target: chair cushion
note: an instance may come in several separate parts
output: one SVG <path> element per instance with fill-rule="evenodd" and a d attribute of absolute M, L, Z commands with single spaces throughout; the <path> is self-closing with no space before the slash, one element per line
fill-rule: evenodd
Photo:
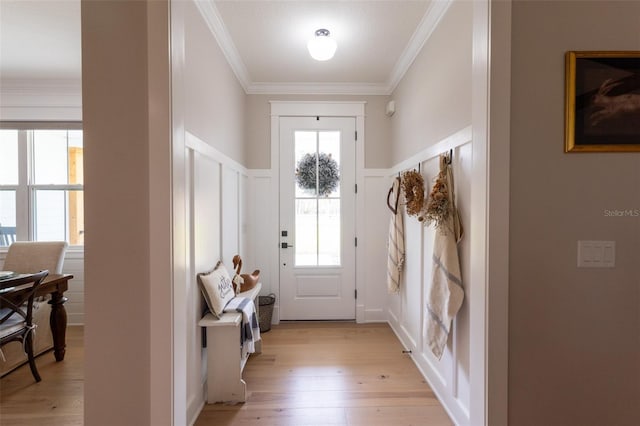
<path fill-rule="evenodd" d="M 198 284 L 202 292 L 204 298 L 209 308 L 215 317 L 219 318 L 228 302 L 235 297 L 232 281 L 228 272 L 223 263 L 219 260 L 214 269 L 208 272 L 198 274 Z"/>
<path fill-rule="evenodd" d="M 25 322 L 23 317 L 16 313 L 6 320 L 0 327 L 0 338 L 3 338 L 23 329 L 25 326 Z M 12 311 L 7 308 L 2 308 L 0 311 L 0 318 L 3 318 L 7 314 Z"/>
<path fill-rule="evenodd" d="M 9 248 L 2 269 L 22 273 L 34 273 L 43 270 L 49 270 L 49 274 L 61 274 L 62 270 L 67 243 L 63 241 L 23 241 L 13 243 Z"/>

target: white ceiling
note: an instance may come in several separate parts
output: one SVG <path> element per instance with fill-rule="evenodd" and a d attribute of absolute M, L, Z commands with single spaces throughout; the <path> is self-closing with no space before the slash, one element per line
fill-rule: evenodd
<path fill-rule="evenodd" d="M 449 1 L 411 0 L 344 0 L 340 1 L 296 0 L 216 0 L 196 3 L 220 43 L 227 58 L 247 93 L 338 93 L 383 94 L 391 92 L 406 70 L 448 5 Z M 81 74 L 80 0 L 0 0 L 0 76 L 4 79 L 79 79 Z M 319 62 L 312 60 L 306 50 L 306 43 L 318 28 L 328 28 L 338 44 L 336 55 L 331 61 Z"/>
<path fill-rule="evenodd" d="M 3 80 L 59 79 L 78 80 L 81 75 L 80 4 L 80 0 L 0 0 L 0 75 Z"/>

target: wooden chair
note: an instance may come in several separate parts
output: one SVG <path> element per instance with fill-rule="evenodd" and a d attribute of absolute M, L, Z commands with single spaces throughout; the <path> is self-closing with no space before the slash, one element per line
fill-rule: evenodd
<path fill-rule="evenodd" d="M 2 269 L 19 273 L 34 273 L 46 269 L 52 274 L 61 274 L 64 260 L 64 256 L 67 247 L 67 243 L 63 241 L 20 241 L 12 243 L 9 247 Z"/>
<path fill-rule="evenodd" d="M 36 368 L 33 344 L 33 335 L 35 328 L 33 321 L 33 309 L 36 290 L 48 274 L 47 270 L 32 274 L 20 274 L 13 278 L 0 280 L 0 348 L 10 342 L 17 341 L 22 342 L 24 350 L 27 355 L 30 368 L 36 382 L 40 382 L 41 378 Z"/>
<path fill-rule="evenodd" d="M 48 270 L 50 275 L 62 273 L 67 243 L 63 241 L 29 242 L 18 241 L 9 246 L 4 263 L 0 269 L 22 274 L 31 274 L 44 270 Z M 51 297 L 47 296 L 37 296 L 34 305 L 33 321 L 38 327 L 33 343 L 34 352 L 36 356 L 43 354 L 54 347 L 53 331 L 51 327 L 50 316 L 53 306 L 50 307 Z M 15 342 L 3 347 L 5 357 L 0 359 L 0 375 L 6 374 L 29 360 L 19 342 Z M 62 298 L 56 303 L 64 303 L 67 298 Z"/>

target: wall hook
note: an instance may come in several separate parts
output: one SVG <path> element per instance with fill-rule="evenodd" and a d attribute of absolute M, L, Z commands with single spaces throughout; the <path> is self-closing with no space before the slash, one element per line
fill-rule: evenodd
<path fill-rule="evenodd" d="M 451 148 L 447 156 L 445 153 L 446 157 L 446 162 L 449 166 L 452 163 L 452 159 L 453 151 Z"/>

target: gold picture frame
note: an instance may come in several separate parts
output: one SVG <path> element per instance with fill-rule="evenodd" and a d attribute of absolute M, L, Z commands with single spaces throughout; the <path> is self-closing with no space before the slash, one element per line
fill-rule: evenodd
<path fill-rule="evenodd" d="M 568 51 L 565 56 L 565 152 L 640 152 L 640 51 Z"/>

